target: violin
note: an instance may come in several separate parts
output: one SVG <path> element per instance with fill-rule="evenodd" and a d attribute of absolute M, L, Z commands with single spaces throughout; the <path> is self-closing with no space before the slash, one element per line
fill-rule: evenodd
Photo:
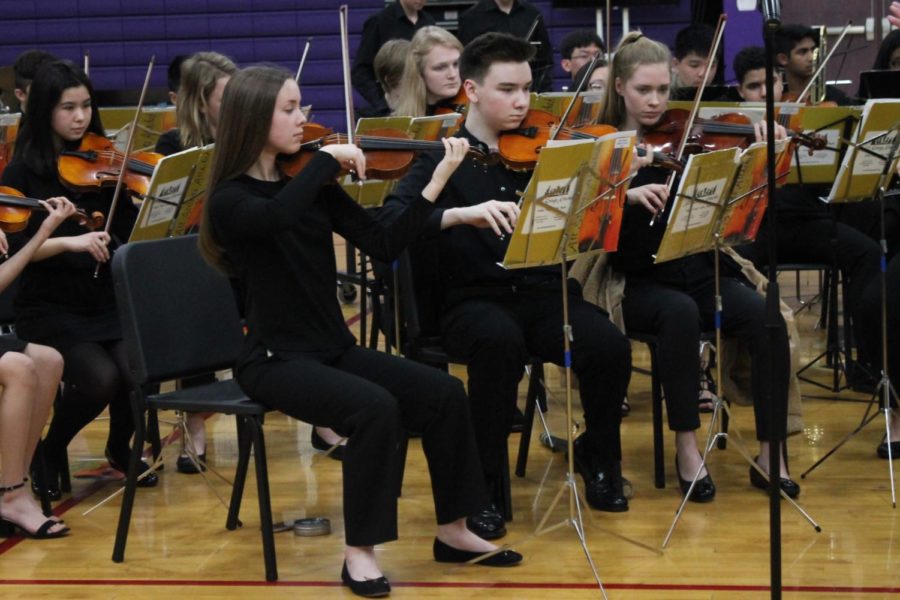
<path fill-rule="evenodd" d="M 450 98 L 443 99 L 437 103 L 434 113 L 436 115 L 444 115 L 456 113 L 464 115 L 468 108 L 468 97 L 463 86 L 460 84 L 460 89 L 456 95 Z"/>
<path fill-rule="evenodd" d="M 504 165 L 513 170 L 529 170 L 535 167 L 540 150 L 545 146 L 559 125 L 559 119 L 550 113 L 538 110 L 530 110 L 518 128 L 502 132 L 499 141 L 499 158 Z M 561 140 L 594 139 L 619 131 L 613 126 L 598 124 L 573 127 L 561 127 L 555 139 Z M 652 164 L 681 172 L 684 164 L 662 151 L 654 151 Z M 639 146 L 636 150 L 637 155 L 643 157 L 647 153 Z"/>
<path fill-rule="evenodd" d="M 13 188 L 5 186 L 0 186 L 0 229 L 6 233 L 16 233 L 25 229 L 31 216 L 33 210 L 47 211 L 45 207 L 39 200 L 25 197 L 21 192 Z M 80 225 L 91 231 L 103 227 L 105 219 L 102 213 L 96 212 L 89 215 L 82 209 L 77 209 L 75 213 L 68 218 L 76 221 Z"/>
<path fill-rule="evenodd" d="M 138 152 L 130 154 L 125 162 L 125 154 L 116 149 L 112 141 L 100 135 L 88 132 L 82 139 L 80 146 L 75 150 L 62 150 L 58 162 L 58 172 L 61 180 L 68 187 L 76 191 L 89 191 L 102 187 L 116 185 L 123 165 L 125 163 L 124 185 L 136 195 L 143 196 L 147 193 L 151 177 L 158 162 L 163 158 L 162 154 L 151 152 Z"/>
<path fill-rule="evenodd" d="M 362 149 L 366 159 L 366 176 L 381 179 L 395 179 L 403 176 L 411 166 L 417 152 L 444 150 L 443 142 L 411 139 L 404 131 L 390 128 L 375 129 L 364 134 L 351 137 L 344 134 L 329 133 L 323 136 L 307 141 L 306 125 L 304 125 L 304 140 L 299 151 L 281 161 L 281 169 L 287 175 L 292 177 L 304 169 L 311 159 L 314 152 L 327 145 L 352 143 Z M 488 154 L 477 148 L 469 147 L 468 156 L 492 165 L 495 161 L 494 155 Z M 318 131 L 331 131 L 326 128 L 317 125 Z"/>
<path fill-rule="evenodd" d="M 755 130 L 748 116 L 741 113 L 724 113 L 709 119 L 695 118 L 690 132 L 686 138 L 684 151 L 686 155 L 734 147 L 745 148 L 755 141 Z M 657 124 L 645 132 L 643 141 L 653 147 L 654 151 L 670 154 L 677 148 L 684 135 L 689 117 L 689 111 L 682 109 L 670 109 L 664 113 Z M 812 150 L 824 149 L 828 141 L 822 136 L 812 136 L 796 131 L 788 131 L 788 136 L 800 144 L 808 147 Z"/>

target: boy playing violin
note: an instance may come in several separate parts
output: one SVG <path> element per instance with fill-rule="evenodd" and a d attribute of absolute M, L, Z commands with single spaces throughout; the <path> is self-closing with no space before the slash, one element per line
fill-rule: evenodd
<path fill-rule="evenodd" d="M 470 403 L 478 448 L 487 482 L 497 495 L 520 380 L 529 357 L 535 355 L 550 363 L 563 364 L 562 300 L 559 266 L 506 270 L 496 264 L 502 259 L 519 214 L 517 192 L 523 191 L 532 174 L 466 160 L 448 181 L 421 233 L 439 246 L 435 256 L 412 250 L 415 262 L 437 258 L 437 299 L 443 309 L 439 327 L 445 350 L 467 364 Z M 574 338 L 572 350 L 573 369 L 578 375 L 587 431 L 575 441 L 575 460 L 586 484 L 588 502 L 596 509 L 617 512 L 629 509 L 623 493 L 620 466 L 620 407 L 626 390 L 630 368 L 630 351 L 626 340 L 602 310 L 583 301 L 577 288 L 569 299 Z M 459 65 L 470 108 L 458 136 L 483 150 L 496 150 L 502 132 L 517 128 L 528 113 L 532 76 L 528 62 L 535 52 L 528 42 L 507 34 L 487 33 L 473 40 L 464 50 Z M 385 202 L 380 216 L 389 219 L 415 202 L 440 160 L 438 154 L 424 154 Z M 469 528 L 483 537 L 500 537 L 506 533 L 502 516 L 494 508 L 469 521 Z"/>

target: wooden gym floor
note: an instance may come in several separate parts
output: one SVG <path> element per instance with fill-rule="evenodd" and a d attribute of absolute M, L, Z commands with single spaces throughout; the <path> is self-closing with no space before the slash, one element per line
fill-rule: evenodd
<path fill-rule="evenodd" d="M 118 497 L 85 517 L 84 511 L 121 486 L 114 479 L 74 478 L 73 493 L 55 507 L 74 531 L 67 539 L 44 541 L 13 539 L 0 541 L 0 594 L 4 598 L 147 598 L 187 592 L 194 597 L 340 598 L 352 595 L 339 585 L 343 531 L 340 464 L 310 449 L 310 426 L 273 413 L 265 425 L 275 521 L 322 515 L 332 520 L 332 535 L 306 539 L 289 532 L 276 534 L 279 581 L 269 585 L 264 580 L 254 481 L 248 481 L 242 510 L 243 528 L 232 532 L 224 530 L 226 511 L 215 494 L 228 498 L 229 485 L 211 476 L 209 488 L 200 476 L 176 473 L 177 442 L 165 449 L 166 465 L 156 489 L 139 490 L 124 564 L 114 564 L 110 559 L 119 509 Z M 632 412 L 623 422 L 624 472 L 636 488 L 629 512 L 617 515 L 594 512 L 586 520 L 588 545 L 610 598 L 759 598 L 769 596 L 768 498 L 748 484 L 748 465 L 732 447 L 712 452 L 710 468 L 719 492 L 714 502 L 705 505 L 689 504 L 666 551 L 658 550 L 680 500 L 673 470 L 672 435 L 666 433 L 667 488 L 658 491 L 653 485 L 649 377 L 635 374 L 630 392 Z M 514 543 L 527 559 L 521 566 L 509 570 L 477 568 L 451 570 L 432 561 L 433 511 L 427 474 L 418 439 L 411 442 L 400 510 L 400 541 L 379 547 L 380 563 L 394 586 L 393 598 L 587 598 L 600 596 L 573 529 L 566 527 L 532 540 L 530 536 L 565 478 L 564 458 L 539 445 L 537 425 L 526 477 L 512 482 L 515 517 L 505 541 Z M 900 511 L 892 509 L 887 463 L 874 455 L 885 424 L 879 418 L 802 483 L 801 502 L 823 529 L 819 534 L 790 506 L 782 502 L 784 591 L 788 598 L 878 598 L 900 594 Z M 859 423 L 867 396 L 844 392 L 804 400 L 805 429 L 788 442 L 794 478 Z M 219 416 L 208 419 L 210 463 L 228 479 L 233 475 L 236 449 L 233 419 Z M 100 467 L 107 423 L 99 419 L 76 438 L 68 450 L 73 473 Z M 799 316 L 804 362 L 819 353 L 825 333 L 814 328 L 819 306 Z M 563 435 L 564 395 L 556 369 L 547 369 L 552 393 L 549 423 L 555 434 Z M 736 407 L 734 424 L 751 440 L 749 451 L 755 454 L 751 408 Z M 564 501 L 549 519 L 551 523 L 567 518 L 567 505 Z M 635 346 L 635 364 L 648 366 L 646 349 Z M 809 296 L 818 283 L 811 274 L 803 280 L 803 293 Z M 358 304 L 346 307 L 347 320 L 358 322 Z M 831 372 L 823 366 L 811 370 L 824 382 Z M 510 436 L 510 456 L 517 451 L 519 435 Z M 793 297 L 793 274 L 781 288 Z M 804 395 L 821 393 L 804 383 Z"/>

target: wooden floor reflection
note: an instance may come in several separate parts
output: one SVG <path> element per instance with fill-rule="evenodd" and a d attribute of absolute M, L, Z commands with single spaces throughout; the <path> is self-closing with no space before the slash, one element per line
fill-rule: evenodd
<path fill-rule="evenodd" d="M 343 531 L 340 464 L 309 447 L 310 426 L 273 413 L 265 422 L 275 520 L 324 515 L 332 521 L 333 534 L 318 538 L 300 538 L 289 532 L 276 535 L 280 582 L 271 586 L 264 582 L 254 483 L 248 482 L 242 513 L 244 528 L 230 533 L 224 529 L 226 510 L 201 477 L 175 473 L 176 447 L 168 447 L 159 487 L 138 492 L 125 564 L 113 564 L 110 560 L 119 507 L 118 498 L 84 517 L 82 512 L 118 487 L 117 482 L 74 479 L 74 494 L 58 506 L 74 533 L 66 539 L 49 541 L 11 540 L 0 543 L 0 593 L 3 597 L 144 598 L 186 593 L 194 597 L 340 598 L 351 594 L 339 585 Z M 587 542 L 610 598 L 759 598 L 769 595 L 769 530 L 767 497 L 749 485 L 747 464 L 736 450 L 713 451 L 710 468 L 719 492 L 713 504 L 689 504 L 666 551 L 656 552 L 662 541 L 680 499 L 672 466 L 673 438 L 667 433 L 667 488 L 658 491 L 653 485 L 649 378 L 635 374 L 630 395 L 633 410 L 623 423 L 624 472 L 636 489 L 627 514 L 592 513 L 587 525 Z M 394 586 L 393 598 L 596 598 L 599 594 L 573 529 L 567 527 L 527 541 L 565 477 L 563 457 L 540 446 L 536 429 L 526 478 L 513 480 L 514 519 L 507 537 L 526 557 L 525 564 L 509 570 L 477 568 L 449 570 L 431 560 L 431 542 L 435 529 L 427 472 L 418 440 L 412 440 L 400 508 L 400 541 L 379 548 L 380 563 Z M 783 502 L 783 577 L 786 598 L 878 598 L 900 593 L 899 511 L 892 509 L 887 463 L 874 455 L 883 431 L 883 420 L 877 420 L 802 483 L 801 505 L 823 526 L 820 534 Z M 804 400 L 805 429 L 789 442 L 792 471 L 797 476 L 859 422 L 867 396 L 846 392 L 829 399 Z M 236 451 L 234 424 L 229 417 L 210 418 L 209 462 L 229 479 L 233 473 Z M 107 422 L 98 420 L 77 437 L 69 449 L 73 472 L 100 465 Z M 824 332 L 814 329 L 815 314 L 802 314 L 803 356 L 814 357 L 824 344 Z M 563 395 L 555 369 L 547 369 L 553 396 L 548 420 L 555 433 L 562 435 Z M 752 441 L 752 409 L 736 406 L 734 424 Z M 229 485 L 210 477 L 212 487 L 227 499 Z M 647 366 L 647 352 L 636 346 L 635 364 Z M 567 504 L 562 503 L 550 522 L 567 518 Z M 824 382 L 831 374 L 824 366 L 812 369 Z M 510 453 L 514 456 L 519 438 L 510 436 Z M 817 394 L 821 391 L 804 384 L 804 393 Z"/>

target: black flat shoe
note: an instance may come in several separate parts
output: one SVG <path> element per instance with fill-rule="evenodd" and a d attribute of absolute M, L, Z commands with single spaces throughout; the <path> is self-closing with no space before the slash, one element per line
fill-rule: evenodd
<path fill-rule="evenodd" d="M 505 520 L 492 504 L 490 508 L 482 511 L 476 515 L 467 518 L 466 523 L 468 529 L 480 538 L 487 540 L 499 539 L 506 535 L 507 531 L 505 525 Z"/>
<path fill-rule="evenodd" d="M 628 501 L 623 492 L 623 483 L 618 464 L 601 464 L 597 457 L 590 455 L 585 442 L 583 442 L 584 436 L 580 436 L 573 442 L 575 467 L 582 477 L 585 483 L 585 494 L 588 504 L 595 509 L 607 512 L 628 512 Z"/>
<path fill-rule="evenodd" d="M 437 538 L 434 538 L 433 551 L 434 557 L 437 562 L 450 563 L 464 563 L 482 556 L 484 553 L 462 550 L 453 547 L 446 544 Z M 519 564 L 523 559 L 522 555 L 512 550 L 506 549 L 474 563 L 482 566 L 501 567 L 507 567 Z"/>
<path fill-rule="evenodd" d="M 189 456 L 179 456 L 176 462 L 176 468 L 179 473 L 190 474 L 197 474 L 201 471 L 206 471 L 205 462 L 206 464 L 206 454 L 204 453 L 198 455 L 200 469 L 199 470 Z"/>
<path fill-rule="evenodd" d="M 46 490 L 47 498 L 52 501 L 57 501 L 61 499 L 61 491 L 59 487 L 59 475 L 51 476 L 52 474 L 48 473 L 49 469 L 45 470 L 45 476 L 49 481 Z M 36 496 L 41 496 L 42 491 L 42 487 L 38 480 L 37 473 L 34 471 L 31 472 L 31 489 Z"/>
<path fill-rule="evenodd" d="M 343 585 L 348 586 L 353 593 L 359 596 L 366 597 L 380 597 L 389 596 L 391 589 L 390 583 L 387 578 L 383 576 L 376 579 L 372 579 L 356 580 L 351 578 L 345 561 L 342 568 L 341 577 Z"/>
<path fill-rule="evenodd" d="M 695 502 L 700 503 L 710 502 L 714 499 L 716 492 L 715 486 L 708 472 L 706 476 L 698 479 L 688 500 Z M 678 479 L 682 495 L 686 495 L 691 486 L 691 481 L 682 479 L 680 473 L 677 452 L 675 458 L 675 469 Z"/>
<path fill-rule="evenodd" d="M 311 444 L 314 449 L 325 452 L 331 449 L 332 445 L 325 441 L 317 432 L 314 426 L 311 433 Z M 338 445 L 329 455 L 330 458 L 337 460 L 342 460 L 344 455 L 344 446 Z"/>
<path fill-rule="evenodd" d="M 877 448 L 877 456 L 884 459 L 889 459 L 888 450 L 888 443 L 885 439 Z M 894 442 L 890 442 L 890 448 L 891 458 L 895 459 L 900 457 L 900 441 L 896 441 Z"/>
<path fill-rule="evenodd" d="M 794 499 L 798 497 L 800 493 L 800 486 L 796 482 L 789 478 L 780 478 L 780 486 L 782 491 L 790 498 Z M 750 482 L 754 487 L 768 491 L 768 481 L 756 468 L 751 466 L 750 469 Z"/>
<path fill-rule="evenodd" d="M 110 467 L 127 475 L 128 471 L 127 465 L 127 461 L 123 462 L 118 461 L 113 458 L 109 449 L 105 448 L 105 457 L 109 463 Z M 142 479 L 138 479 L 136 483 L 136 487 L 155 487 L 159 482 L 158 476 L 155 472 L 151 472 Z M 141 460 L 139 465 L 138 472 L 139 476 L 150 468 L 146 461 Z"/>

